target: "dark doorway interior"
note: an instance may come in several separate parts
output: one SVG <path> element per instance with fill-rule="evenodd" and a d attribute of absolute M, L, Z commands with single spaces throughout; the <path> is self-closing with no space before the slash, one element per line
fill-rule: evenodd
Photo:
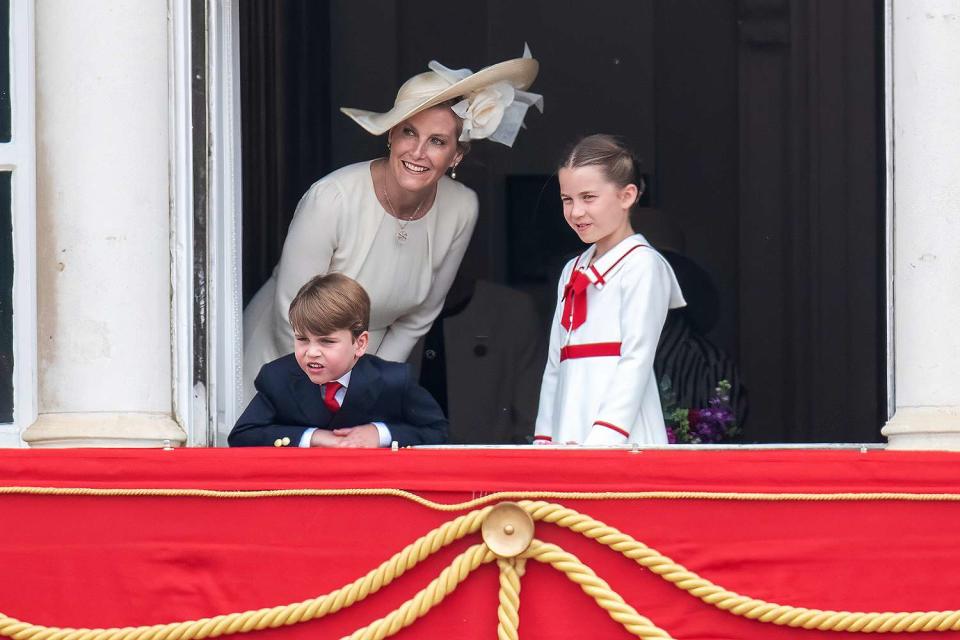
<path fill-rule="evenodd" d="M 716 309 L 706 336 L 737 360 L 750 399 L 743 442 L 877 442 L 885 419 L 883 163 L 882 98 L 882 2 L 869 0 L 606 0 L 592 3 L 488 0 L 465 7 L 444 1 L 337 0 L 332 2 L 247 0 L 240 3 L 244 181 L 244 301 L 271 274 L 298 198 L 311 183 L 335 167 L 383 155 L 383 139 L 371 137 L 338 111 L 340 106 L 387 110 L 399 85 L 434 58 L 448 66 L 474 68 L 519 55 L 526 41 L 542 66 L 533 90 L 545 95 L 546 113 L 531 115 L 512 150 L 491 143 L 476 143 L 457 175 L 480 195 L 481 215 L 463 270 L 532 294 L 544 319 L 551 313 L 559 266 L 578 244 L 566 231 L 548 181 L 562 148 L 582 133 L 605 132 L 623 135 L 643 159 L 650 186 L 641 228 L 701 266 L 714 282 Z M 540 253 L 525 251 L 533 234 Z"/>
<path fill-rule="evenodd" d="M 0 424 L 13 422 L 14 404 L 14 388 L 13 384 L 14 366 L 13 300 L 14 270 L 12 205 L 11 196 L 12 172 L 2 171 L 0 175 Z"/>

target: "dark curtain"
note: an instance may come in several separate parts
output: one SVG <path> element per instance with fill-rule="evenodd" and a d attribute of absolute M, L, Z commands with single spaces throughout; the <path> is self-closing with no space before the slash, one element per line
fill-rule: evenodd
<path fill-rule="evenodd" d="M 882 3 L 873 0 L 659 0 L 654 3 L 656 72 L 656 167 L 653 202 L 686 231 L 687 253 L 711 274 L 720 294 L 720 321 L 709 337 L 739 360 L 741 377 L 749 393 L 749 415 L 743 435 L 746 442 L 841 442 L 878 441 L 885 418 L 885 283 L 884 279 Z"/>
<path fill-rule="evenodd" d="M 885 418 L 885 297 L 883 180 L 882 3 L 874 0 L 739 0 L 740 203 L 739 236 L 740 350 L 744 378 L 751 384 L 751 412 L 745 435 L 748 440 L 769 442 L 878 441 Z"/>
<path fill-rule="evenodd" d="M 723 309 L 709 338 L 739 361 L 741 377 L 749 393 L 749 415 L 743 435 L 746 442 L 878 441 L 885 418 L 885 297 L 883 179 L 883 3 L 879 0 L 610 0 L 588 10 L 580 3 L 485 1 L 476 6 L 468 29 L 448 2 L 409 3 L 384 0 L 343 0 L 336 2 L 246 0 L 241 2 L 244 189 L 244 294 L 247 301 L 275 266 L 297 199 L 312 182 L 334 168 L 381 153 L 383 143 L 331 110 L 340 104 L 387 108 L 401 79 L 424 69 L 428 59 L 475 67 L 517 54 L 518 44 L 528 39 L 543 67 L 534 89 L 546 95 L 547 112 L 534 116 L 512 150 L 479 143 L 465 165 L 463 180 L 481 195 L 481 219 L 471 249 L 486 277 L 500 281 L 506 273 L 516 215 L 503 184 L 550 173 L 563 145 L 578 133 L 601 131 L 625 134 L 643 154 L 651 179 L 652 205 L 664 211 L 685 233 L 687 255 L 714 277 Z M 571 50 L 565 35 L 589 15 L 620 15 L 619 30 Z M 545 286 L 545 314 L 553 312 L 553 283 Z M 534 181 L 527 186 L 535 206 L 542 187 Z M 528 232 L 545 245 L 543 228 Z M 558 272 L 553 262 L 540 270 Z"/>
<path fill-rule="evenodd" d="M 239 6 L 243 160 L 243 289 L 244 305 L 268 278 L 279 259 L 288 226 L 299 198 L 313 182 L 329 171 L 330 132 L 329 128 L 330 54 L 329 11 L 327 2 L 311 0 L 242 0 Z"/>

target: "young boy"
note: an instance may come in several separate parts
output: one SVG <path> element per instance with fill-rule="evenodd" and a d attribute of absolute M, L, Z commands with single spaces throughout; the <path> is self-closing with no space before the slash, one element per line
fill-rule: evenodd
<path fill-rule="evenodd" d="M 447 439 L 448 423 L 436 401 L 411 378 L 410 365 L 386 361 L 367 354 L 370 299 L 360 284 L 345 275 L 334 273 L 315 277 L 302 287 L 290 305 L 288 316 L 294 332 L 294 352 L 264 365 L 254 383 L 257 393 L 237 422 L 228 439 L 230 446 L 385 447 L 395 441 L 401 446 L 444 443 Z"/>

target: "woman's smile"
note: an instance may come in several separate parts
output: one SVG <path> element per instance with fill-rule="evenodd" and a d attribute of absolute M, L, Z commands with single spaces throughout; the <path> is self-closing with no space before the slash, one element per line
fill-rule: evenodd
<path fill-rule="evenodd" d="M 405 160 L 402 161 L 402 163 L 405 168 L 410 171 L 416 174 L 421 174 L 429 170 L 429 168 L 425 166 L 416 164 Z"/>
<path fill-rule="evenodd" d="M 448 168 L 458 162 L 461 156 L 458 146 L 458 118 L 448 107 L 439 106 L 418 113 L 397 125 L 389 133 L 391 148 L 387 164 L 393 183 L 400 189 L 391 189 L 389 184 L 385 187 L 389 192 L 388 197 L 399 207 L 398 215 L 413 214 L 418 204 L 430 198 L 429 189 L 433 189 Z"/>

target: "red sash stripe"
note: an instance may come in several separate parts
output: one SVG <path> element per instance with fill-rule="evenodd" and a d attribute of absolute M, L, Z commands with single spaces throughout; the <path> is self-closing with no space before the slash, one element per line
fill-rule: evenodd
<path fill-rule="evenodd" d="M 601 285 L 606 284 L 602 274 L 596 269 L 595 265 L 591 265 L 590 268 L 596 278 L 596 284 Z"/>
<path fill-rule="evenodd" d="M 629 432 L 617 426 L 607 422 L 601 421 L 595 421 L 593 425 L 597 425 L 605 427 L 615 431 L 625 437 L 629 438 Z"/>
<path fill-rule="evenodd" d="M 544 435 L 535 435 L 533 440 L 544 440 L 550 442 L 552 442 L 552 437 Z"/>
<path fill-rule="evenodd" d="M 560 351 L 560 361 L 583 358 L 617 356 L 621 355 L 621 342 L 609 342 L 607 343 L 591 343 L 563 346 Z"/>

